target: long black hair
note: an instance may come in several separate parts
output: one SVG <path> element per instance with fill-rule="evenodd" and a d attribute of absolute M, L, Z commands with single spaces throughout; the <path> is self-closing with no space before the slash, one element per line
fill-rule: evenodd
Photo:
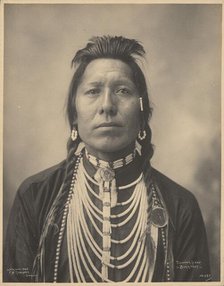
<path fill-rule="evenodd" d="M 152 114 L 152 107 L 151 109 L 149 98 L 146 81 L 143 73 L 136 61 L 144 57 L 145 53 L 143 46 L 137 41 L 133 39 L 128 39 L 121 36 L 103 36 L 101 37 L 93 37 L 83 49 L 78 50 L 73 59 L 72 64 L 76 69 L 70 84 L 67 103 L 67 114 L 71 131 L 74 126 L 77 118 L 76 106 L 75 105 L 76 92 L 86 68 L 89 63 L 95 59 L 104 58 L 118 59 L 125 63 L 130 67 L 133 74 L 133 80 L 139 94 L 142 98 L 143 104 L 143 110 L 141 113 L 140 127 L 146 131 L 146 138 L 141 141 L 137 139 L 142 147 L 142 157 L 147 160 L 150 160 L 153 154 L 153 147 L 151 143 L 151 130 L 149 124 L 149 120 Z M 80 138 L 74 143 L 70 138 L 67 146 L 68 148 L 68 156 L 75 151 L 81 140 Z"/>
<path fill-rule="evenodd" d="M 133 80 L 139 94 L 142 98 L 143 107 L 143 111 L 141 111 L 141 120 L 140 124 L 142 131 L 145 130 L 147 136 L 142 140 L 136 138 L 141 146 L 142 160 L 142 165 L 145 181 L 148 181 L 149 162 L 153 154 L 153 147 L 151 141 L 151 130 L 149 124 L 149 120 L 152 114 L 152 110 L 149 99 L 145 77 L 141 69 L 137 63 L 138 60 L 144 57 L 145 53 L 143 46 L 137 41 L 133 39 L 128 39 L 121 36 L 104 36 L 100 37 L 92 37 L 84 48 L 77 51 L 72 61 L 72 66 L 74 66 L 75 70 L 69 89 L 67 103 L 67 114 L 71 131 L 76 123 L 77 115 L 75 101 L 77 89 L 81 81 L 83 75 L 88 64 L 95 59 L 104 58 L 117 59 L 125 63 L 130 67 L 133 74 Z M 40 269 L 41 261 L 44 257 L 44 242 L 50 226 L 54 225 L 55 218 L 61 215 L 64 208 L 64 204 L 69 192 L 75 165 L 76 158 L 74 155 L 81 140 L 82 139 L 78 136 L 77 140 L 73 141 L 69 138 L 67 146 L 68 151 L 67 155 L 64 180 L 63 180 L 61 188 L 53 204 L 43 227 L 37 257 L 34 264 L 34 269 L 36 268 L 37 274 Z"/>
<path fill-rule="evenodd" d="M 71 63 L 75 70 L 69 89 L 67 103 L 67 114 L 71 131 L 75 126 L 77 115 L 75 101 L 77 89 L 87 66 L 93 60 L 102 58 L 117 59 L 127 64 L 131 69 L 133 76 L 133 81 L 137 89 L 138 93 L 142 98 L 143 107 L 143 111 L 141 111 L 141 120 L 140 124 L 142 131 L 145 130 L 147 136 L 142 140 L 136 139 L 141 146 L 142 160 L 142 168 L 146 179 L 148 176 L 147 171 L 151 157 L 153 156 L 153 146 L 151 142 L 152 133 L 149 124 L 149 120 L 152 114 L 152 108 L 150 104 L 147 86 L 144 74 L 137 62 L 144 58 L 145 52 L 144 48 L 137 40 L 125 38 L 121 36 L 98 36 L 90 39 L 86 46 L 84 48 L 77 51 Z M 82 139 L 78 136 L 77 141 L 72 141 L 70 137 L 67 144 L 67 151 L 66 170 L 64 180 L 63 192 L 68 188 L 70 183 L 74 166 L 74 154 L 81 140 Z"/>

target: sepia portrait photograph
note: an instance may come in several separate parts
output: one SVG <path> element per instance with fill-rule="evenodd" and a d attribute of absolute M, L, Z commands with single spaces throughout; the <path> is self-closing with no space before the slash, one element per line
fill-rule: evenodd
<path fill-rule="evenodd" d="M 7 285 L 21 283 L 72 283 L 84 285 L 119 283 L 128 283 L 149 285 L 154 282 L 180 284 L 188 281 L 190 285 L 222 285 L 221 228 L 221 105 L 222 67 L 222 17 L 223 5 L 219 3 L 146 3 L 67 2 L 18 2 L 2 1 L 3 23 L 3 167 L 2 202 L 2 283 Z"/>

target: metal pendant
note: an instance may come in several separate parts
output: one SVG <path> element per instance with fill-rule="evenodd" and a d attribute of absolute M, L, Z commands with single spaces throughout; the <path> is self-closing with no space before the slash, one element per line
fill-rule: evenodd
<path fill-rule="evenodd" d="M 163 208 L 158 206 L 154 206 L 156 207 L 153 207 L 152 212 L 151 210 L 150 220 L 153 225 L 158 228 L 161 228 L 167 225 L 168 221 L 168 218 L 166 210 Z"/>
<path fill-rule="evenodd" d="M 102 180 L 106 182 L 109 182 L 113 180 L 115 176 L 115 172 L 111 169 L 106 167 L 104 168 L 99 168 L 97 172 L 99 172 L 99 174 Z"/>

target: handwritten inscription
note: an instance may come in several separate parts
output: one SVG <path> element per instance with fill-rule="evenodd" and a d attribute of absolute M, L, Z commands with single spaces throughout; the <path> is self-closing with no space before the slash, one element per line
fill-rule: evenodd
<path fill-rule="evenodd" d="M 24 267 L 25 268 L 11 268 L 7 269 L 7 273 L 8 271 L 9 275 L 14 276 L 14 275 L 18 276 L 29 277 L 33 277 L 37 275 L 34 275 L 30 274 L 30 272 L 28 268 Z"/>
<path fill-rule="evenodd" d="M 176 261 L 176 268 L 182 270 L 200 269 L 202 268 L 202 264 L 201 261 L 195 261 L 189 260 L 191 261 Z"/>

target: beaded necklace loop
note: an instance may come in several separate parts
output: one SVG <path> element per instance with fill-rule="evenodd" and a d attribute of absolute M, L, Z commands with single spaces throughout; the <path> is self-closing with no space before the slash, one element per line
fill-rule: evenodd
<path fill-rule="evenodd" d="M 74 282 L 74 274 L 79 282 L 86 282 L 81 265 L 82 263 L 93 282 L 97 282 L 92 273 L 96 273 L 102 281 L 109 282 L 114 282 L 108 276 L 109 268 L 125 269 L 136 259 L 136 265 L 126 278 L 121 282 L 128 282 L 132 277 L 136 276 L 136 272 L 141 260 L 141 273 L 137 274 L 138 280 L 142 272 L 142 277 L 148 281 L 148 275 L 149 263 L 145 246 L 145 240 L 138 242 L 138 238 L 143 234 L 147 223 L 147 193 L 143 178 L 137 183 L 135 188 L 131 197 L 130 203 L 126 210 L 118 215 L 111 216 L 110 209 L 105 212 L 105 207 L 110 208 L 110 199 L 106 191 L 106 205 L 104 198 L 102 201 L 102 210 L 98 209 L 90 199 L 89 194 L 94 192 L 89 185 L 84 171 L 83 160 L 81 160 L 78 170 L 76 184 L 73 193 L 73 197 L 69 206 L 68 221 L 67 219 L 68 227 L 67 240 L 70 269 L 70 279 Z M 132 229 L 124 239 L 120 240 L 111 239 L 111 235 L 114 229 L 125 226 L 138 212 L 137 219 Z M 110 251 L 112 243 L 121 245 L 125 243 L 131 239 L 131 245 L 128 251 L 117 257 L 112 257 Z M 102 250 L 97 244 L 94 237 L 90 231 L 89 226 L 86 220 L 86 214 L 95 230 L 102 239 Z M 88 252 L 86 245 L 90 247 L 92 251 L 101 262 L 102 266 L 101 271 L 97 269 Z M 116 218 L 125 216 L 121 223 L 116 223 Z M 102 229 L 99 228 L 95 222 L 96 220 L 102 223 Z M 126 258 L 133 252 L 131 259 Z M 88 265 L 83 261 L 87 257 Z M 115 260 L 119 265 L 110 262 Z M 85 232 L 85 238 L 82 236 Z M 124 213 L 128 215 L 126 218 Z M 110 220 L 114 220 L 113 224 Z M 76 252 L 76 258 L 74 255 Z"/>
<path fill-rule="evenodd" d="M 163 246 L 166 254 L 167 250 L 167 229 L 168 219 L 167 214 L 158 196 L 157 188 L 156 184 L 150 183 L 150 190 L 152 194 L 152 208 L 149 216 L 148 211 L 148 200 L 147 191 L 142 174 L 133 182 L 125 186 L 120 186 L 119 189 L 124 190 L 134 186 L 133 194 L 125 201 L 115 205 L 124 208 L 119 214 L 111 214 L 111 208 L 112 202 L 110 194 L 114 177 L 114 173 L 98 174 L 100 178 L 95 177 L 95 180 L 89 176 L 84 167 L 83 163 L 82 152 L 77 159 L 74 170 L 67 200 L 64 208 L 58 240 L 54 268 L 54 282 L 57 282 L 58 269 L 59 265 L 59 258 L 61 250 L 62 238 L 67 224 L 67 243 L 69 267 L 70 279 L 71 282 L 87 282 L 83 270 L 83 268 L 93 282 L 105 281 L 106 282 L 115 282 L 109 276 L 109 269 L 126 269 L 131 263 L 135 261 L 134 267 L 121 282 L 126 282 L 133 281 L 133 276 L 135 282 L 144 282 L 151 281 L 154 269 L 155 261 L 155 257 L 152 263 L 153 267 L 151 269 L 150 258 L 146 246 L 146 233 L 150 234 L 154 247 L 154 251 L 156 251 L 158 236 L 158 230 L 161 230 Z M 126 226 L 135 215 L 136 219 L 132 227 L 125 237 L 121 239 L 112 238 L 112 234 L 116 229 L 123 228 L 129 229 Z M 130 242 L 131 244 L 127 251 L 115 257 L 111 253 L 111 249 L 112 245 L 120 245 L 121 249 L 123 244 Z M 87 217 L 95 231 L 102 241 L 102 248 L 98 245 L 92 232 L 89 228 Z M 90 254 L 89 249 L 101 263 L 101 269 L 98 269 Z M 166 264 L 166 279 L 170 282 L 169 263 L 167 259 Z M 90 187 L 90 182 L 99 187 L 99 195 Z M 92 200 L 91 196 L 97 200 L 102 202 L 102 210 Z M 104 190 L 100 195 L 100 187 L 103 183 Z"/>

